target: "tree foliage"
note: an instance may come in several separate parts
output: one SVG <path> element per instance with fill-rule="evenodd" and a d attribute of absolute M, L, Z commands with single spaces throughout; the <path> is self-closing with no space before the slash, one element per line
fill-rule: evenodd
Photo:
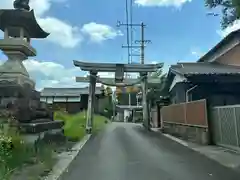
<path fill-rule="evenodd" d="M 167 78 L 167 74 L 163 74 L 162 71 L 162 69 L 158 69 L 156 72 L 152 73 L 150 77 L 153 78 L 158 78 L 160 80 L 158 84 L 149 84 L 148 91 L 148 100 L 151 101 L 152 104 L 161 98 L 159 97 L 161 96 L 167 96 L 168 94 L 168 92 L 165 85 L 166 85 Z"/>
<path fill-rule="evenodd" d="M 113 112 L 113 106 L 112 95 L 113 91 L 112 93 L 112 88 L 108 86 L 104 87 L 104 86 L 101 87 L 105 90 L 103 90 L 103 95 L 100 102 L 101 104 L 101 106 L 99 108 L 99 112 L 103 115 L 109 118 L 112 116 Z"/>
<path fill-rule="evenodd" d="M 205 0 L 205 3 L 208 8 L 213 9 L 217 8 L 221 8 L 222 12 L 222 19 L 221 24 L 223 29 L 224 29 L 230 25 L 232 25 L 235 21 L 240 19 L 240 0 Z"/>

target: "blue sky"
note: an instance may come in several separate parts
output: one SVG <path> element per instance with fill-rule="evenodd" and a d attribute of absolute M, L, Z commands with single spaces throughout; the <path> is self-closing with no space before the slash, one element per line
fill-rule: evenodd
<path fill-rule="evenodd" d="M 73 77 L 86 74 L 73 66 L 72 60 L 79 60 L 91 62 L 122 62 L 127 63 L 127 50 L 121 48 L 122 44 L 126 44 L 126 34 L 125 27 L 116 27 L 117 20 L 125 22 L 125 0 L 35 0 L 31 0 L 31 6 L 35 11 L 37 19 L 42 28 L 51 34 L 47 39 L 41 40 L 34 40 L 32 44 L 38 51 L 38 55 L 24 62 L 32 78 L 36 80 L 38 89 L 45 87 L 67 87 L 72 86 L 76 87 L 82 85 L 75 83 Z M 180 61 L 196 61 L 199 57 L 205 53 L 228 33 L 234 29 L 238 28 L 240 23 L 236 23 L 233 27 L 229 27 L 225 31 L 221 31 L 220 26 L 220 17 L 206 15 L 208 11 L 204 5 L 204 0 L 134 0 L 133 13 L 133 23 L 139 23 L 143 21 L 147 26 L 145 37 L 153 42 L 147 45 L 145 63 L 161 62 L 165 62 L 165 71 L 170 65 Z M 11 8 L 12 4 L 11 0 L 1 0 L 0 7 Z M 134 41 L 140 37 L 140 28 L 134 29 Z M 0 52 L 0 59 L 4 61 L 7 58 Z M 112 76 L 112 74 L 102 73 L 101 76 Z M 133 62 L 139 62 L 138 57 L 134 57 Z"/>

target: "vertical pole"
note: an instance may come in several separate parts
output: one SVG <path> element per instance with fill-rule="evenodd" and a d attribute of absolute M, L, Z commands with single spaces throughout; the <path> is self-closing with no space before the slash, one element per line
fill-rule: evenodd
<path fill-rule="evenodd" d="M 218 116 L 216 119 L 217 120 L 219 124 L 217 125 L 219 125 L 218 129 L 219 127 L 220 139 L 220 144 L 224 143 L 223 142 L 222 134 L 223 136 L 222 131 L 222 123 L 221 125 L 222 121 L 220 115 L 220 108 L 217 108 Z M 216 143 L 217 143 L 217 142 L 216 141 Z"/>
<path fill-rule="evenodd" d="M 143 124 L 148 131 L 150 127 L 149 116 L 148 106 L 147 99 L 147 88 L 148 90 L 147 83 L 147 72 L 145 73 L 140 74 L 140 75 L 142 79 L 141 83 L 142 87 L 142 103 L 143 119 Z M 141 26 L 141 46 L 140 63 L 143 64 L 144 64 L 144 55 L 145 57 L 144 52 L 144 25 L 142 21 Z"/>
<path fill-rule="evenodd" d="M 147 130 L 148 128 L 149 130 L 149 121 L 148 110 L 147 95 L 147 73 L 143 73 L 141 74 L 142 82 L 141 80 L 142 90 L 142 103 L 143 119 L 143 124 Z"/>
<path fill-rule="evenodd" d="M 127 36 L 127 45 L 128 47 L 127 46 L 128 54 L 128 64 L 130 64 L 130 53 L 129 40 L 130 40 L 129 37 L 129 19 L 128 4 L 128 0 L 125 0 L 126 5 L 125 3 L 126 8 L 125 6 L 126 14 L 126 22 Z"/>
<path fill-rule="evenodd" d="M 89 135 L 92 131 L 93 123 L 94 107 L 95 92 L 96 84 L 96 78 L 97 72 L 90 72 L 90 77 L 89 92 L 88 103 L 87 118 L 86 127 L 86 131 Z"/>
<path fill-rule="evenodd" d="M 132 52 L 133 40 L 133 0 L 130 0 L 130 34 L 131 32 L 130 37 L 130 47 L 131 45 L 130 52 L 130 63 L 132 63 L 133 57 L 132 59 L 133 55 L 132 57 L 133 50 Z"/>
<path fill-rule="evenodd" d="M 23 39 L 24 39 L 24 29 L 22 28 L 20 28 L 20 38 Z"/>
<path fill-rule="evenodd" d="M 66 97 L 66 104 L 65 109 L 67 113 L 68 111 L 68 97 Z"/>
<path fill-rule="evenodd" d="M 4 33 L 4 39 L 8 39 L 9 38 L 8 29 L 9 28 L 5 28 Z"/>
<path fill-rule="evenodd" d="M 142 64 L 144 64 L 144 55 L 145 57 L 144 50 L 144 25 L 142 21 L 141 26 L 141 47 L 140 62 Z"/>
<path fill-rule="evenodd" d="M 236 145 L 239 146 L 240 146 L 239 138 L 237 137 L 239 137 L 238 132 L 238 128 L 237 124 L 238 126 L 237 122 L 236 109 L 236 107 L 233 108 L 234 114 L 234 121 L 235 129 L 236 141 Z"/>
<path fill-rule="evenodd" d="M 115 103 L 116 102 L 112 101 L 113 109 L 113 116 L 112 121 L 116 120 L 115 119 L 116 110 L 114 109 L 116 108 Z"/>
<path fill-rule="evenodd" d="M 129 108 L 131 105 L 131 96 L 130 91 L 128 95 L 129 103 Z"/>

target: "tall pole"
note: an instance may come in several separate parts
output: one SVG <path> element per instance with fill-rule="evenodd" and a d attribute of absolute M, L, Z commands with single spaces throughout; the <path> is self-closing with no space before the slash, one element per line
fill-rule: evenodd
<path fill-rule="evenodd" d="M 128 4 L 128 0 L 125 0 L 126 5 L 125 3 L 126 18 L 126 24 L 129 24 L 129 19 Z M 126 26 L 127 34 L 127 45 L 129 46 L 129 30 L 129 26 Z M 128 58 L 128 65 L 130 62 L 130 47 L 129 47 L 127 49 L 128 54 L 127 52 Z"/>
<path fill-rule="evenodd" d="M 133 44 L 133 0 L 130 0 L 130 46 L 134 45 Z M 130 51 L 130 62 L 132 63 L 133 58 L 132 53 L 133 53 L 132 48 L 131 46 Z"/>
<path fill-rule="evenodd" d="M 147 89 L 148 91 L 147 82 L 147 72 L 141 74 L 142 82 L 141 80 L 142 92 L 142 105 L 143 121 L 143 125 L 148 131 L 150 127 L 148 126 L 150 125 L 149 118 L 147 98 Z M 143 64 L 144 64 L 145 54 L 144 52 L 145 48 L 145 47 L 144 30 L 145 26 L 143 22 L 141 24 L 141 38 L 140 43 L 141 41 L 140 58 L 140 63 Z"/>
<path fill-rule="evenodd" d="M 95 95 L 96 81 L 97 77 L 96 79 L 97 72 L 90 72 L 90 78 L 89 89 L 88 104 L 87 117 L 86 128 L 86 132 L 89 134 L 91 134 L 93 126 L 94 107 Z"/>
<path fill-rule="evenodd" d="M 129 27 L 128 25 L 126 26 L 127 34 L 127 46 L 128 46 L 127 50 L 128 64 L 132 63 L 131 62 L 130 51 L 130 48 L 132 52 L 132 48 L 130 46 L 130 41 L 132 38 L 133 37 L 129 36 Z M 126 24 L 130 24 L 129 23 L 129 14 L 128 7 L 129 9 L 128 4 L 128 0 L 125 0 L 126 5 L 125 3 L 126 18 Z M 128 96 L 128 103 L 130 107 L 131 105 L 131 95 L 129 91 Z M 126 78 L 128 78 L 128 74 L 126 72 L 125 75 L 126 73 Z M 132 30 L 132 25 L 130 30 L 131 32 Z M 131 11 L 131 6 L 130 8 L 130 13 Z M 131 43 L 132 45 L 132 42 Z"/>
<path fill-rule="evenodd" d="M 144 64 L 144 46 L 145 42 L 144 37 L 144 24 L 142 21 L 141 26 L 141 48 L 140 63 L 143 64 Z"/>

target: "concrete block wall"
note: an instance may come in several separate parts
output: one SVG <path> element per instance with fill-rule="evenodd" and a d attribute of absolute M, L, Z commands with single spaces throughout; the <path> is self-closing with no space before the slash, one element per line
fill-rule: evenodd
<path fill-rule="evenodd" d="M 167 133 L 179 138 L 192 142 L 205 145 L 209 145 L 210 144 L 208 128 L 204 127 L 196 126 L 191 126 L 179 124 L 170 123 L 166 123 L 164 122 L 163 126 L 164 124 L 163 132 Z"/>

